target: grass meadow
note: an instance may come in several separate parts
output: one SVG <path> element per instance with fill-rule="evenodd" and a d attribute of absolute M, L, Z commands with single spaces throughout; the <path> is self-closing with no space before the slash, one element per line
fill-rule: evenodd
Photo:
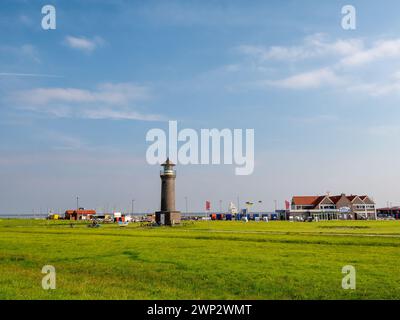
<path fill-rule="evenodd" d="M 149 228 L 133 224 L 123 228 L 113 224 L 105 224 L 96 229 L 87 227 L 86 223 L 76 223 L 71 227 L 69 221 L 57 221 L 10 219 L 0 219 L 0 299 L 400 299 L 400 221 L 335 221 L 304 223 L 282 222 L 267 222 L 205 221 L 185 224 L 181 226 Z M 344 290 L 341 286 L 343 275 L 341 271 L 344 265 L 353 265 L 356 269 L 357 290 Z M 41 285 L 42 277 L 41 269 L 45 265 L 53 265 L 56 270 L 56 290 L 44 290 Z"/>

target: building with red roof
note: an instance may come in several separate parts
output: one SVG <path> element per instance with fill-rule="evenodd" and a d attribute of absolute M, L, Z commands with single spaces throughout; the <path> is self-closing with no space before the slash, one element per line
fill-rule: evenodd
<path fill-rule="evenodd" d="M 292 196 L 290 215 L 295 218 L 301 220 L 315 218 L 327 220 L 336 219 L 363 219 L 361 220 L 370 219 L 376 219 L 376 212 L 375 203 L 371 198 L 366 195 L 359 196 L 357 195 L 349 195 L 341 194 L 332 196 L 328 194 L 323 196 L 318 195 L 310 196 Z"/>
<path fill-rule="evenodd" d="M 91 219 L 95 214 L 96 216 L 96 211 L 94 210 L 86 210 L 82 208 L 75 210 L 69 210 L 65 211 L 64 218 L 68 220 L 87 220 Z"/>

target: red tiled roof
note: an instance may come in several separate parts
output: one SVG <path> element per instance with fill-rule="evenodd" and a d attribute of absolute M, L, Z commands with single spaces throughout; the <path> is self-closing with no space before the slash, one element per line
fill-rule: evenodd
<path fill-rule="evenodd" d="M 351 201 L 352 201 L 358 196 L 356 195 L 351 195 L 349 196 L 345 196 Z"/>
<path fill-rule="evenodd" d="M 323 200 L 324 196 L 293 196 L 292 201 L 293 204 L 296 205 L 316 205 Z"/>
<path fill-rule="evenodd" d="M 340 200 L 342 196 L 340 195 L 338 196 L 330 196 L 329 199 L 335 204 Z"/>
<path fill-rule="evenodd" d="M 96 211 L 94 210 L 67 210 L 65 213 L 70 215 L 75 213 L 83 215 L 92 215 L 96 214 Z"/>
<path fill-rule="evenodd" d="M 296 205 L 311 206 L 317 206 L 326 196 L 293 196 L 292 200 L 292 204 Z M 350 201 L 352 201 L 357 197 L 359 197 L 363 202 L 369 196 L 365 195 L 361 196 L 353 195 L 347 196 L 343 194 L 342 195 L 328 196 L 327 197 L 335 204 L 344 196 Z"/>

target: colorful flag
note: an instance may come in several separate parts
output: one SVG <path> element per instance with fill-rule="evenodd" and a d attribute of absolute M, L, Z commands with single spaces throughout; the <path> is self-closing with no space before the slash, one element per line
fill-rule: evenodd
<path fill-rule="evenodd" d="M 206 211 L 210 211 L 211 205 L 210 201 L 206 201 Z"/>
<path fill-rule="evenodd" d="M 286 210 L 289 210 L 290 206 L 290 202 L 286 200 L 285 201 L 285 206 Z"/>

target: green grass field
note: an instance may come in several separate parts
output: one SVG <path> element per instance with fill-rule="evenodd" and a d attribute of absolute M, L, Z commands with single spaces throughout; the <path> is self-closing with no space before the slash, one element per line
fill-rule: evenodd
<path fill-rule="evenodd" d="M 307 223 L 273 222 L 250 222 L 216 221 L 189 223 L 178 227 L 142 228 L 134 224 L 122 228 L 115 224 L 103 225 L 95 230 L 81 223 L 72 228 L 67 221 L 21 220 L 1 219 L 0 224 L 0 299 L 400 299 L 400 221 L 335 221 Z M 42 275 L 41 270 L 44 265 L 54 265 L 57 273 L 57 289 L 44 291 L 41 286 Z M 344 265 L 353 265 L 357 272 L 357 290 L 343 290 L 341 284 L 343 275 L 341 271 Z"/>

